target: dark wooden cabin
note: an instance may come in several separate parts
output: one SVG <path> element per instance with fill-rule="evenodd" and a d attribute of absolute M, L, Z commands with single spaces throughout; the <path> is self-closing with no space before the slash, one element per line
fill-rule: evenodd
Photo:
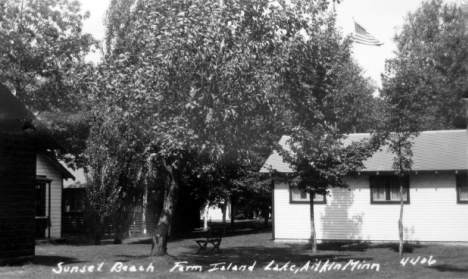
<path fill-rule="evenodd" d="M 64 148 L 51 135 L 41 128 L 39 130 L 39 123 L 32 113 L 30 113 L 6 87 L 0 84 L 0 211 L 0 265 L 5 265 L 33 260 L 35 253 L 36 201 L 36 186 L 38 182 L 36 174 L 36 168 L 37 154 L 42 151 Z"/>

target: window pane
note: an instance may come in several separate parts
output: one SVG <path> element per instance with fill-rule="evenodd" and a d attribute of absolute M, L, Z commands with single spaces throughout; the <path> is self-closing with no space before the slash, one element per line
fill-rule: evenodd
<path fill-rule="evenodd" d="M 304 191 L 300 190 L 296 188 L 292 188 L 294 189 L 291 189 L 292 196 L 292 200 L 295 201 L 309 201 L 309 194 Z"/>
<path fill-rule="evenodd" d="M 398 186 L 393 186 L 391 189 L 391 200 L 395 200 L 399 201 L 400 199 L 400 187 Z M 406 201 L 407 199 L 407 190 L 404 186 L 403 188 L 403 200 Z"/>
<path fill-rule="evenodd" d="M 468 186 L 466 187 L 460 187 L 459 190 L 459 199 L 464 201 L 468 201 Z"/>
<path fill-rule="evenodd" d="M 459 173 L 456 177 L 456 181 L 458 190 L 458 197 L 459 201 L 464 201 L 464 202 L 468 201 L 468 186 L 467 175 L 464 173 L 460 174 Z"/>
<path fill-rule="evenodd" d="M 317 202 L 323 202 L 324 200 L 324 196 L 319 194 L 314 194 L 314 201 Z"/>
<path fill-rule="evenodd" d="M 297 189 L 291 189 L 292 193 L 292 200 L 299 200 L 300 198 L 300 191 Z"/>
<path fill-rule="evenodd" d="M 383 187 L 380 187 L 376 188 L 372 188 L 373 194 L 373 200 L 376 201 L 385 201 L 385 188 Z"/>

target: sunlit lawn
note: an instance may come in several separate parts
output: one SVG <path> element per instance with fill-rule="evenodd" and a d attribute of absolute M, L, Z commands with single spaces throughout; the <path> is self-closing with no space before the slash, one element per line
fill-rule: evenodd
<path fill-rule="evenodd" d="M 396 244 L 337 244 L 319 245 L 319 252 L 313 255 L 307 249 L 306 245 L 279 244 L 271 241 L 271 232 L 249 233 L 232 233 L 223 239 L 221 246 L 222 254 L 196 254 L 198 247 L 194 240 L 199 238 L 193 235 L 171 241 L 169 245 L 169 257 L 157 258 L 148 257 L 151 245 L 147 238 L 128 239 L 123 245 L 114 245 L 107 242 L 100 246 L 79 243 L 64 245 L 42 245 L 36 247 L 36 259 L 32 263 L 21 266 L 0 267 L 0 278 L 169 278 L 245 278 L 384 278 L 468 278 L 468 246 L 420 245 L 407 245 L 405 254 L 409 259 L 405 266 L 401 266 Z M 76 273 L 64 272 L 64 268 L 91 266 L 95 266 L 93 272 Z M 135 266 L 136 272 L 118 270 L 115 265 L 118 261 L 129 268 Z M 229 271 L 224 270 L 209 271 L 217 263 L 226 262 L 225 269 L 230 265 Z M 54 274 L 53 269 L 57 270 L 59 262 L 63 262 L 62 274 Z M 273 270 L 276 265 L 281 268 L 288 264 L 281 272 Z M 421 262 L 424 257 L 427 261 L 432 256 L 431 264 Z M 380 265 L 378 272 L 376 266 L 372 269 L 366 269 L 374 264 Z M 177 262 L 187 262 L 179 264 L 184 268 L 174 268 Z M 246 271 L 233 270 L 235 266 L 239 270 L 244 264 Z M 409 260 L 420 260 L 413 265 Z M 252 272 L 247 269 L 255 264 Z M 271 270 L 265 270 L 270 264 Z M 328 260 L 328 266 L 323 267 Z M 220 269 L 223 265 L 215 266 Z"/>

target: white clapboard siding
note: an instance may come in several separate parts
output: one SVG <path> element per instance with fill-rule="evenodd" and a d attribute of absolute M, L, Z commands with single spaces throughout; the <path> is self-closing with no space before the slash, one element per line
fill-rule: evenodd
<path fill-rule="evenodd" d="M 347 181 L 352 191 L 332 188 L 332 196 L 327 198 L 327 205 L 315 205 L 315 221 L 317 240 L 353 240 L 376 241 L 398 241 L 398 222 L 400 211 L 400 204 L 371 204 L 370 199 L 369 176 L 363 173 L 355 179 L 350 177 Z M 440 172 L 436 176 L 435 172 L 421 172 L 410 177 L 410 204 L 405 204 L 403 213 L 404 239 L 410 241 L 468 242 L 468 204 L 457 204 L 455 172 Z M 309 238 L 310 231 L 309 204 L 290 204 L 288 184 L 278 183 L 275 187 L 274 199 L 275 213 L 275 240 L 304 240 Z"/>
<path fill-rule="evenodd" d="M 62 185 L 63 181 L 61 172 L 47 159 L 45 158 L 43 154 L 37 154 L 37 164 L 36 175 L 45 175 L 47 178 L 52 180 L 51 185 L 51 238 L 61 238 L 61 228 L 62 206 Z M 48 205 L 49 207 L 49 189 L 47 185 L 46 190 L 46 215 L 48 215 L 49 210 Z M 48 229 L 46 229 L 46 236 L 48 236 Z"/>

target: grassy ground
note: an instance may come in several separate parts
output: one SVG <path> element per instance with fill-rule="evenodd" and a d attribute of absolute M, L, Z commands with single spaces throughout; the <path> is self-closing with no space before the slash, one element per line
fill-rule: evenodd
<path fill-rule="evenodd" d="M 396 244 L 328 244 L 319 245 L 319 252 L 312 255 L 307 249 L 306 245 L 273 243 L 270 232 L 261 231 L 257 233 L 247 230 L 229 233 L 223 240 L 221 246 L 222 253 L 212 254 L 196 254 L 198 247 L 194 240 L 200 237 L 194 234 L 170 241 L 168 249 L 170 256 L 161 258 L 148 257 L 151 246 L 149 239 L 145 238 L 128 239 L 123 245 L 113 245 L 109 239 L 100 246 L 94 246 L 82 241 L 73 240 L 64 245 L 41 245 L 36 247 L 36 257 L 34 262 L 22 266 L 0 267 L 0 278 L 210 278 L 373 278 L 468 278 L 468 246 L 420 245 L 407 245 L 404 259 L 409 259 L 405 266 L 400 263 Z M 71 267 L 86 268 L 86 272 L 69 273 Z M 53 270 L 59 271 L 58 263 L 63 262 L 61 274 L 55 274 Z M 126 266 L 129 270 L 133 265 L 137 272 L 122 270 Z M 242 265 L 245 265 L 246 271 L 240 271 Z M 277 263 L 280 270 L 273 270 Z M 247 270 L 255 263 L 252 271 Z M 90 266 L 94 266 L 92 272 L 89 271 Z M 427 262 L 421 263 L 425 257 Z M 215 267 L 219 269 L 210 272 Z M 431 259 L 429 266 L 427 260 Z"/>

